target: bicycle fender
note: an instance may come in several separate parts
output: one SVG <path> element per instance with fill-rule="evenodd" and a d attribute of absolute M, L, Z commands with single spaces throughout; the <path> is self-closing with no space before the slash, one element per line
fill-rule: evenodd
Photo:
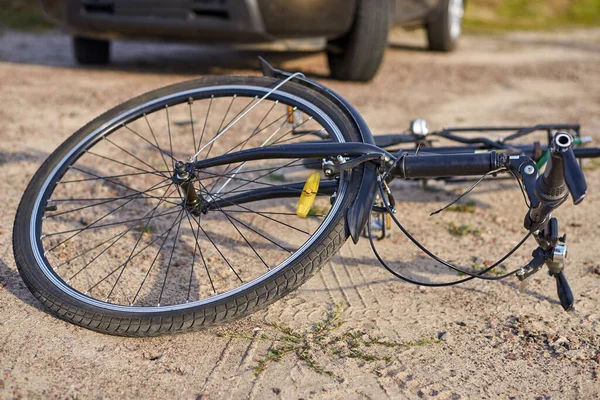
<path fill-rule="evenodd" d="M 370 130 L 360 113 L 344 98 L 329 88 L 317 82 L 303 76 L 300 76 L 294 79 L 294 81 L 319 93 L 334 103 L 341 111 L 345 113 L 356 126 L 361 136 L 364 143 L 375 145 L 375 141 Z M 259 56 L 260 66 L 264 76 L 279 78 L 285 78 L 292 75 L 288 72 L 273 68 L 265 59 Z"/>
<path fill-rule="evenodd" d="M 376 183 L 377 173 L 374 166 L 370 163 L 365 163 L 361 185 L 356 198 L 351 206 L 347 209 L 345 221 L 346 233 L 350 235 L 355 245 L 358 241 L 361 233 L 366 224 L 369 217 L 376 193 Z M 344 112 L 355 125 L 364 143 L 375 145 L 375 141 L 371 132 L 364 119 L 360 114 L 346 99 L 327 87 L 319 83 L 305 77 L 298 77 L 293 80 L 323 95 L 331 101 L 343 112 Z M 261 69 L 264 75 L 277 78 L 290 77 L 290 73 L 273 68 L 268 62 L 261 57 L 259 57 Z"/>
<path fill-rule="evenodd" d="M 370 215 L 377 189 L 377 175 L 376 166 L 371 163 L 365 163 L 364 168 L 361 186 L 353 203 L 346 211 L 345 226 L 354 243 L 358 243 L 361 233 L 366 225 Z"/>

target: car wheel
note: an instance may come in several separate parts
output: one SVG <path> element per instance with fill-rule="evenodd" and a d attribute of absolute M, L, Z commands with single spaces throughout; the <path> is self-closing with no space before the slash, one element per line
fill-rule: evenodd
<path fill-rule="evenodd" d="M 106 40 L 91 39 L 82 37 L 75 36 L 73 39 L 73 50 L 76 61 L 80 64 L 86 65 L 93 64 L 105 64 L 109 62 L 110 58 L 110 41 Z"/>
<path fill-rule="evenodd" d="M 382 61 L 386 47 L 390 21 L 389 17 L 391 8 L 387 0 L 361 0 L 358 6 L 355 19 L 351 30 L 341 38 L 328 42 L 327 55 L 332 78 L 341 80 L 370 81 L 376 74 Z"/>
<path fill-rule="evenodd" d="M 464 0 L 442 0 L 438 9 L 434 11 L 427 24 L 427 30 L 429 50 L 449 52 L 456 48 L 460 38 L 462 29 L 462 21 L 464 13 Z"/>

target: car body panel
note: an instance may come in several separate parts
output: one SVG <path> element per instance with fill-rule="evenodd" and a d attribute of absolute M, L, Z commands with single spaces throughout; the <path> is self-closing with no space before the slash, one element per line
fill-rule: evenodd
<path fill-rule="evenodd" d="M 42 0 L 42 4 L 48 15 L 54 19 L 67 31 L 73 34 L 86 37 L 108 39 L 120 38 L 189 41 L 251 43 L 276 41 L 282 39 L 323 37 L 333 39 L 344 35 L 351 29 L 359 0 L 149 0 Z M 429 13 L 439 4 L 439 0 L 389 0 L 394 24 L 407 25 L 425 24 Z"/>

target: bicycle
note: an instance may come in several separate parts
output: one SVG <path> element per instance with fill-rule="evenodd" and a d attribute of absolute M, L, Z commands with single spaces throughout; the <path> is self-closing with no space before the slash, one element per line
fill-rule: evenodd
<path fill-rule="evenodd" d="M 571 124 L 540 125 L 531 127 L 503 127 L 455 128 L 429 133 L 423 120 L 415 120 L 408 132 L 374 137 L 358 112 L 341 96 L 300 74 L 277 70 L 261 59 L 262 77 L 208 77 L 164 87 L 125 102 L 85 125 L 50 155 L 32 179 L 24 193 L 16 215 L 13 236 L 15 260 L 25 284 L 52 314 L 72 323 L 101 332 L 127 336 L 146 336 L 187 331 L 239 318 L 273 302 L 300 286 L 340 249 L 349 236 L 356 243 L 364 233 L 381 265 L 402 280 L 428 286 L 446 286 L 474 279 L 500 280 L 515 275 L 523 284 L 545 264 L 557 283 L 558 295 L 565 311 L 573 307 L 573 297 L 563 271 L 567 248 L 552 212 L 571 195 L 576 205 L 584 199 L 587 187 L 578 159 L 600 157 L 600 149 L 582 147 L 589 139 L 580 136 L 580 126 Z M 439 258 L 412 237 L 396 217 L 396 202 L 388 184 L 395 179 L 440 179 L 449 183 L 479 177 L 469 191 L 486 177 L 504 174 L 518 181 L 529 208 L 524 223 L 527 234 L 515 247 L 493 265 L 475 273 Z M 436 261 L 467 276 L 456 281 L 439 283 L 415 282 L 389 267 L 376 250 L 374 239 L 383 239 L 392 220 L 417 246 Z M 514 253 L 532 235 L 539 244 L 530 263 L 500 276 L 487 274 Z M 547 144 L 516 145 L 512 141 L 540 130 L 547 130 Z M 461 136 L 461 131 L 508 131 L 515 133 L 497 140 Z M 457 142 L 460 146 L 435 146 L 435 137 Z M 397 146 L 409 144 L 416 146 L 407 150 Z"/>

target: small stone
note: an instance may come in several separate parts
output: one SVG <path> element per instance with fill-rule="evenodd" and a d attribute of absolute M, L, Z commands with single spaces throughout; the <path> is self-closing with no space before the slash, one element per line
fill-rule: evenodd
<path fill-rule="evenodd" d="M 438 335 L 438 339 L 442 341 L 446 341 L 448 337 L 448 336 L 447 332 L 439 332 Z"/>
<path fill-rule="evenodd" d="M 277 395 L 279 395 L 281 393 L 281 389 L 279 388 L 274 387 L 273 389 L 272 387 L 272 391 Z"/>
<path fill-rule="evenodd" d="M 164 354 L 160 353 L 155 353 L 151 352 L 149 353 L 143 353 L 143 358 L 147 359 L 145 360 L 156 361 L 162 358 Z"/>
<path fill-rule="evenodd" d="M 563 344 L 568 344 L 569 342 L 567 338 L 562 336 L 557 339 L 557 340 L 550 344 L 550 346 L 554 347 L 559 346 Z"/>
<path fill-rule="evenodd" d="M 583 351 L 581 350 L 569 350 L 564 353 L 564 355 L 567 357 L 573 359 L 578 359 L 583 358 Z"/>

